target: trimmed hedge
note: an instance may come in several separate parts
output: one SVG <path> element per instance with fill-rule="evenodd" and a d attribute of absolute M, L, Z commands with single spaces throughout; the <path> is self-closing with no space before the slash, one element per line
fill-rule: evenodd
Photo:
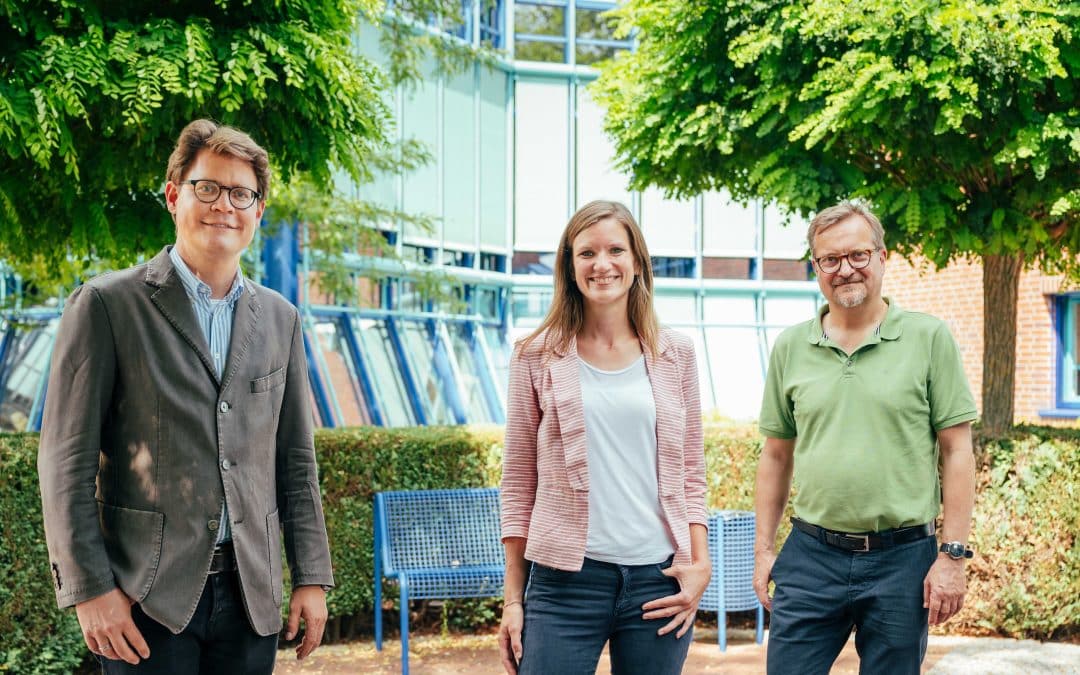
<path fill-rule="evenodd" d="M 979 553 L 970 564 L 968 601 L 961 613 L 937 632 L 1059 639 L 1080 635 L 1080 431 L 1019 426 L 1007 440 L 978 441 L 979 489 L 971 541 Z M 327 596 L 331 615 L 328 640 L 370 632 L 373 599 L 372 514 L 374 492 L 386 490 L 486 486 L 498 484 L 502 436 L 501 428 L 428 427 L 405 429 L 358 428 L 319 431 L 316 436 L 324 503 L 338 587 Z M 0 672 L 69 673 L 88 658 L 73 612 L 56 610 L 49 573 L 35 469 L 37 436 L 33 434 L 0 435 L 0 512 L 5 515 L 0 535 Z M 710 421 L 705 428 L 710 508 L 752 509 L 755 472 L 762 441 L 753 426 Z M 417 603 L 411 609 L 419 619 L 465 630 L 497 622 L 498 600 Z M 388 585 L 385 602 L 392 611 L 396 589 Z M 385 625 L 392 631 L 397 619 L 388 614 Z"/>

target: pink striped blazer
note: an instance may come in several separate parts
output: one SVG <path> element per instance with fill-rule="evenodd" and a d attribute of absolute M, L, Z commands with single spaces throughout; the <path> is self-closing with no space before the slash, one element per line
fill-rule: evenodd
<path fill-rule="evenodd" d="M 527 540 L 525 558 L 558 569 L 579 571 L 583 564 L 588 526 L 589 480 L 585 423 L 575 339 L 564 353 L 543 353 L 544 333 L 536 337 L 524 351 L 518 344 L 511 361 L 507 418 L 501 489 L 502 538 L 521 537 Z M 661 329 L 656 357 L 645 350 L 646 366 L 655 399 L 660 503 L 676 547 L 675 564 L 691 564 L 689 524 L 698 523 L 707 526 L 705 502 L 706 488 L 700 398 L 694 347 L 689 338 L 670 329 Z"/>

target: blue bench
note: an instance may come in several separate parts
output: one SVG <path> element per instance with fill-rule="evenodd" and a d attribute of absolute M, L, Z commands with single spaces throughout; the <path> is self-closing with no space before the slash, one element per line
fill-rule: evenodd
<path fill-rule="evenodd" d="M 718 612 L 718 641 L 720 650 L 725 652 L 727 643 L 726 628 L 726 612 L 757 609 L 756 643 L 762 644 L 764 611 L 753 589 L 755 518 L 754 512 L 725 510 L 711 513 L 709 517 L 709 547 L 713 570 L 713 577 L 700 602 L 699 609 Z"/>
<path fill-rule="evenodd" d="M 400 589 L 400 626 L 402 650 L 401 665 L 403 675 L 408 675 L 408 602 L 412 599 L 443 599 L 502 596 L 505 558 L 501 541 L 499 489 L 494 488 L 386 492 L 376 493 L 374 511 L 374 602 L 376 650 L 382 650 L 382 578 L 395 579 Z"/>

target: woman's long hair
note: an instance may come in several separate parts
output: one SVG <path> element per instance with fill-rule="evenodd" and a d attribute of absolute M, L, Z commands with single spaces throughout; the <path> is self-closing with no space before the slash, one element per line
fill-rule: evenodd
<path fill-rule="evenodd" d="M 584 322 L 584 299 L 574 279 L 572 243 L 580 233 L 603 219 L 612 218 L 626 229 L 638 271 L 629 291 L 627 313 L 632 327 L 647 350 L 654 356 L 657 352 L 659 325 L 652 302 L 653 278 L 650 258 L 642 232 L 629 210 L 619 202 L 597 200 L 584 205 L 570 219 L 561 236 L 554 263 L 554 286 L 553 301 L 545 318 L 539 327 L 520 342 L 522 352 L 540 334 L 548 330 L 543 347 L 545 352 L 567 350 L 570 342 L 582 329 Z"/>

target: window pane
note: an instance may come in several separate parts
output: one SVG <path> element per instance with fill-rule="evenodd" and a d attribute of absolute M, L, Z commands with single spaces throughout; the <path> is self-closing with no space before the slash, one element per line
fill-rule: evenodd
<path fill-rule="evenodd" d="M 660 323 L 666 325 L 691 324 L 696 322 L 696 313 L 695 309 L 696 299 L 693 295 L 679 295 L 657 294 L 654 299 L 655 306 Z"/>
<path fill-rule="evenodd" d="M 705 255 L 719 255 L 752 257 L 756 254 L 757 238 L 756 212 L 758 208 L 757 201 L 744 206 L 731 201 L 729 193 L 708 192 L 703 195 L 704 205 L 704 230 L 703 234 Z"/>
<path fill-rule="evenodd" d="M 659 256 L 668 255 L 685 255 L 687 251 L 695 250 L 695 230 L 694 205 L 692 200 L 681 201 L 664 198 L 659 189 L 651 188 L 642 193 L 641 225 L 651 254 Z"/>
<path fill-rule="evenodd" d="M 809 223 L 795 214 L 788 214 L 777 207 L 774 205 L 766 207 L 764 214 L 765 233 L 764 254 L 766 258 L 776 258 L 799 259 L 806 255 L 807 247 L 805 236 Z"/>
<path fill-rule="evenodd" d="M 529 325 L 536 325 L 546 314 L 552 300 L 552 292 L 538 289 L 519 289 L 512 292 L 512 311 L 515 324 L 522 320 L 532 320 Z"/>
<path fill-rule="evenodd" d="M 36 399 L 46 378 L 56 331 L 59 322 L 59 318 L 27 328 L 19 327 L 8 332 L 9 345 L 4 363 L 0 365 L 0 372 L 7 375 L 0 397 L 0 431 L 25 431 L 29 429 Z"/>
<path fill-rule="evenodd" d="M 505 334 L 501 328 L 494 326 L 483 326 L 483 331 L 491 358 L 494 371 L 494 380 L 502 395 L 502 400 L 506 400 L 508 381 L 509 365 L 512 353 L 510 344 Z"/>
<path fill-rule="evenodd" d="M 336 320 L 334 321 L 320 321 L 315 324 L 315 332 L 321 355 L 327 369 L 327 385 L 332 388 L 342 416 L 338 423 L 344 426 L 362 425 L 371 423 L 358 379 L 358 374 L 349 349 Z"/>
<path fill-rule="evenodd" d="M 432 76 L 424 78 L 414 89 L 406 89 L 403 117 L 401 121 L 403 139 L 413 138 L 426 145 L 427 151 L 437 153 L 438 129 L 439 120 L 435 112 L 438 108 L 438 80 Z M 404 210 L 410 213 L 441 216 L 439 173 L 437 160 L 406 173 L 403 197 Z M 405 236 L 423 239 L 438 239 L 438 232 L 428 231 L 415 225 L 405 225 Z M 422 72 L 431 74 L 435 71 L 434 59 L 428 58 L 422 67 Z"/>
<path fill-rule="evenodd" d="M 495 421 L 488 407 L 481 378 L 486 377 L 484 361 L 479 355 L 479 350 L 473 330 L 463 323 L 448 323 L 447 327 L 460 380 L 459 384 L 464 398 L 463 402 L 469 423 L 485 423 Z"/>
<path fill-rule="evenodd" d="M 410 367 L 415 375 L 421 401 L 427 415 L 428 424 L 455 424 L 456 420 L 447 402 L 444 390 L 445 383 L 441 381 L 435 368 L 435 338 L 424 323 L 409 321 L 398 321 L 397 323 Z"/>
<path fill-rule="evenodd" d="M 507 246 L 508 134 L 507 130 L 508 74 L 500 70 L 480 67 L 480 155 L 481 169 L 480 202 L 481 209 L 480 216 L 481 240 L 485 246 L 502 248 Z"/>
<path fill-rule="evenodd" d="M 455 244 L 474 246 L 476 241 L 476 197 L 474 189 L 478 180 L 475 175 L 477 150 L 476 146 L 475 111 L 473 95 L 475 89 L 473 68 L 450 78 L 444 91 L 443 152 L 443 161 L 442 165 L 445 191 L 444 242 Z"/>
<path fill-rule="evenodd" d="M 580 207 L 589 202 L 598 199 L 618 201 L 629 207 L 631 195 L 627 188 L 628 178 L 614 169 L 615 150 L 611 140 L 603 131 L 604 110 L 595 103 L 585 87 L 578 87 L 577 134 L 576 152 L 577 164 L 577 176 L 576 206 Z"/>
<path fill-rule="evenodd" d="M 554 36 L 565 36 L 566 31 L 565 20 L 565 9 L 561 7 L 515 3 L 515 34 L 543 35 Z"/>
<path fill-rule="evenodd" d="M 375 390 L 386 426 L 411 426 L 416 422 L 389 334 L 385 322 L 370 319 L 354 318 L 353 325 L 363 354 L 371 372 L 372 385 Z"/>
<path fill-rule="evenodd" d="M 708 345 L 710 363 L 715 385 L 716 407 L 722 415 L 739 420 L 749 420 L 758 417 L 763 388 L 764 378 L 758 348 L 759 342 L 757 330 L 752 328 L 728 328 L 706 327 L 705 334 Z"/>
<path fill-rule="evenodd" d="M 569 216 L 567 187 L 569 178 L 569 125 L 568 121 L 569 85 L 564 81 L 521 79 L 516 86 L 515 118 L 516 122 L 515 247 L 520 250 L 549 251 L 554 249 Z"/>

